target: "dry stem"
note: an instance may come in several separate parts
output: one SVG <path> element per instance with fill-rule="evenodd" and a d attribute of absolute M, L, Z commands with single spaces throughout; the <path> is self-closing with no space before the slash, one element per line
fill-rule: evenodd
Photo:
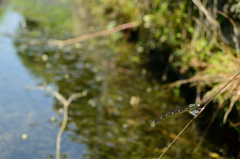
<path fill-rule="evenodd" d="M 32 89 L 36 89 L 51 92 L 54 96 L 59 101 L 63 104 L 64 108 L 63 121 L 60 129 L 57 135 L 56 144 L 56 159 L 60 159 L 60 153 L 61 141 L 61 137 L 66 127 L 68 119 L 68 108 L 70 104 L 74 99 L 79 98 L 87 95 L 85 94 L 87 93 L 74 93 L 71 95 L 70 95 L 68 99 L 67 99 L 60 94 L 59 92 L 54 90 L 50 87 L 38 86 L 39 87 L 29 88 Z"/>
<path fill-rule="evenodd" d="M 202 3 L 198 0 L 193 0 L 193 2 L 204 14 L 214 30 L 217 31 L 222 41 L 225 41 L 223 42 L 228 43 L 227 39 L 223 36 L 221 32 L 221 28 L 217 21 L 212 17 Z"/>
<path fill-rule="evenodd" d="M 79 42 L 95 38 L 107 35 L 124 30 L 130 28 L 136 27 L 139 26 L 139 22 L 135 21 L 135 22 L 126 23 L 118 26 L 112 29 L 106 30 L 101 31 L 97 32 L 84 35 L 74 38 L 65 40 L 50 40 L 49 43 L 55 45 L 57 45 L 61 47 L 68 45 L 75 44 Z"/>
<path fill-rule="evenodd" d="M 171 146 L 183 132 L 192 122 L 194 119 L 198 117 L 198 115 L 202 113 L 202 112 L 205 108 L 218 94 L 223 91 L 224 88 L 225 90 L 226 86 L 228 86 L 240 73 L 240 72 L 238 73 L 230 80 L 218 91 L 215 95 L 208 100 L 208 101 L 201 109 L 196 115 L 196 116 L 193 117 L 195 118 L 192 118 L 180 132 L 176 137 L 168 146 L 164 152 L 160 155 L 158 159 L 160 159 Z"/>

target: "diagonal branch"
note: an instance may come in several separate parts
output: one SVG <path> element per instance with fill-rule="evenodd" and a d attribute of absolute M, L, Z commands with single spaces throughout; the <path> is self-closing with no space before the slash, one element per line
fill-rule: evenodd
<path fill-rule="evenodd" d="M 213 97 L 208 100 L 208 101 L 201 109 L 196 115 L 196 116 L 193 117 L 195 118 L 192 118 L 180 132 L 175 138 L 168 146 L 164 151 L 159 157 L 158 159 L 160 159 L 171 146 L 183 132 L 192 122 L 194 119 L 198 117 L 198 115 L 202 113 L 202 112 L 205 108 L 218 94 L 224 90 L 222 89 L 225 89 L 239 74 L 240 76 L 240 72 L 238 73 L 230 80 L 216 93 Z"/>
<path fill-rule="evenodd" d="M 61 47 L 63 47 L 67 45 L 70 45 L 83 41 L 96 38 L 103 36 L 105 36 L 113 33 L 118 32 L 122 30 L 139 26 L 139 22 L 135 21 L 133 22 L 131 22 L 123 24 L 111 29 L 101 31 L 93 33 L 83 35 L 75 38 L 64 40 L 50 40 L 49 43 L 53 45 L 57 45 Z"/>
<path fill-rule="evenodd" d="M 60 153 L 61 141 L 61 137 L 67 125 L 68 117 L 68 108 L 72 101 L 77 98 L 83 97 L 87 95 L 88 94 L 84 91 L 80 93 L 73 93 L 72 96 L 71 94 L 67 100 L 66 99 L 66 98 L 62 96 L 59 92 L 54 90 L 50 87 L 39 86 L 37 87 L 27 87 L 30 89 L 35 89 L 40 90 L 47 91 L 52 93 L 56 99 L 62 103 L 64 107 L 63 121 L 61 125 L 60 129 L 57 135 L 56 144 L 56 159 L 60 159 Z"/>

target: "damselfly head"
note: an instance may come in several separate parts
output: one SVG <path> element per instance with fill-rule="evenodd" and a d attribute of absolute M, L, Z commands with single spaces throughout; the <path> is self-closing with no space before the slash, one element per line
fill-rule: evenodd
<path fill-rule="evenodd" d="M 189 108 L 191 108 L 200 107 L 200 103 L 195 103 L 197 104 L 189 104 Z"/>

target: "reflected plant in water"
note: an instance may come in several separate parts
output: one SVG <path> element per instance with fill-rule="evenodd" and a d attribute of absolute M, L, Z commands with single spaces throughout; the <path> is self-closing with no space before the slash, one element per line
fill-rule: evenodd
<path fill-rule="evenodd" d="M 39 86 L 35 88 L 29 87 L 31 89 L 36 89 L 51 92 L 54 96 L 63 106 L 64 111 L 63 114 L 63 121 L 61 125 L 60 129 L 57 135 L 56 144 L 56 159 L 60 159 L 60 155 L 61 139 L 63 133 L 66 127 L 68 120 L 68 108 L 71 103 L 73 100 L 81 97 L 85 97 L 87 94 L 88 93 L 84 91 L 80 93 L 74 93 L 70 95 L 68 99 L 67 99 L 63 96 L 57 91 L 53 90 L 51 87 L 47 87 Z"/>

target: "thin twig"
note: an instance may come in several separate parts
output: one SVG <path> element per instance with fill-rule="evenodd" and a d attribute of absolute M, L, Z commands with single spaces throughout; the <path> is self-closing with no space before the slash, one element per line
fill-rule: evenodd
<path fill-rule="evenodd" d="M 217 10 L 217 13 L 223 16 L 229 20 L 232 24 L 236 30 L 237 31 L 237 35 L 239 38 L 240 34 L 240 30 L 237 24 L 238 23 L 233 22 L 235 21 L 225 13 L 219 10 Z"/>
<path fill-rule="evenodd" d="M 166 81 L 167 79 L 167 72 L 168 72 L 170 68 L 169 67 L 171 66 L 167 65 L 164 70 L 163 74 L 161 78 L 162 81 Z M 171 53 L 168 58 L 168 63 L 172 63 L 172 62 L 174 58 L 174 54 L 172 53 Z"/>
<path fill-rule="evenodd" d="M 193 152 L 195 153 L 199 148 L 203 142 L 205 137 L 207 134 L 207 133 L 216 117 L 218 112 L 219 112 L 220 108 L 219 106 L 213 115 L 210 122 L 209 123 L 203 134 L 203 135 L 195 148 Z M 227 118 L 228 114 L 230 113 L 234 104 L 238 98 L 238 96 L 234 96 L 231 101 L 231 103 L 228 110 L 225 114 L 224 117 L 223 122 L 225 125 Z"/>
<path fill-rule="evenodd" d="M 81 93 L 75 93 L 71 95 L 70 96 L 67 100 L 66 99 L 64 103 L 61 103 L 64 105 L 64 109 L 63 120 L 61 127 L 57 135 L 56 146 L 56 159 L 60 159 L 60 155 L 61 141 L 61 137 L 66 127 L 68 119 L 68 108 L 70 104 L 72 101 L 73 100 L 76 98 L 82 97 L 84 95 Z M 58 93 L 59 92 L 53 91 L 57 93 L 54 94 L 59 94 L 63 98 L 65 99 L 62 95 Z"/>
<path fill-rule="evenodd" d="M 47 91 L 52 93 L 56 99 L 62 103 L 64 107 L 63 121 L 59 131 L 57 135 L 56 144 L 56 159 L 60 159 L 60 153 L 61 141 L 61 137 L 66 127 L 68 119 L 68 108 L 71 102 L 75 99 L 81 97 L 86 96 L 86 93 L 73 93 L 66 101 L 66 98 L 62 96 L 59 92 L 54 90 L 50 87 L 39 86 L 37 87 L 29 87 L 29 89 L 35 89 L 40 90 Z"/>
<path fill-rule="evenodd" d="M 232 125 L 236 127 L 239 126 L 240 126 L 240 122 L 238 122 Z"/>
<path fill-rule="evenodd" d="M 103 60 L 102 63 L 104 65 L 110 68 L 118 71 L 125 74 L 132 75 L 133 73 L 134 72 L 129 69 L 125 69 L 127 68 L 120 67 L 116 65 L 114 64 L 116 63 L 105 61 L 107 60 Z"/>
<path fill-rule="evenodd" d="M 208 101 L 201 109 L 196 115 L 197 116 L 193 116 L 195 117 L 191 119 L 181 131 L 176 137 L 169 145 L 164 152 L 160 155 L 158 159 L 160 159 L 164 154 L 177 139 L 183 132 L 192 122 L 194 119 L 198 117 L 198 115 L 202 113 L 202 112 L 205 108 L 218 94 L 230 83 L 240 74 L 240 72 L 236 75 L 223 86 L 213 97 L 208 100 Z"/>
<path fill-rule="evenodd" d="M 222 41 L 225 41 L 223 42 L 228 43 L 227 39 L 223 36 L 221 32 L 221 28 L 219 24 L 209 13 L 203 5 L 199 0 L 192 0 L 195 5 L 203 12 L 209 22 L 215 31 L 216 29 Z"/>
<path fill-rule="evenodd" d="M 59 131 L 57 135 L 56 146 L 56 159 L 60 159 L 60 155 L 61 141 L 61 137 L 66 127 L 68 119 L 68 106 L 64 106 L 64 112 L 63 121 Z"/>
<path fill-rule="evenodd" d="M 219 106 L 213 115 L 209 123 L 202 136 L 200 140 L 194 150 L 193 153 L 195 153 L 199 148 L 203 142 L 207 133 L 208 132 L 210 128 L 218 113 L 220 109 L 220 108 Z"/>
<path fill-rule="evenodd" d="M 234 105 L 237 100 L 238 100 L 239 96 L 234 96 L 233 98 L 232 96 L 231 102 L 228 109 L 225 114 L 223 120 L 224 125 L 225 124 L 227 120 L 227 118 L 230 112 L 231 112 Z"/>
<path fill-rule="evenodd" d="M 237 53 L 237 57 L 238 59 L 240 58 L 239 55 L 240 51 L 239 46 L 239 40 L 238 40 L 240 35 L 240 31 L 238 25 L 234 22 L 235 21 L 231 18 L 225 13 L 221 11 L 217 10 L 217 13 L 223 16 L 229 20 L 233 26 L 234 35 L 236 36 L 233 36 L 233 40 L 235 44 L 235 48 L 237 49 L 235 49 Z"/>
<path fill-rule="evenodd" d="M 139 22 L 135 21 L 133 22 L 123 24 L 111 29 L 101 31 L 80 36 L 75 38 L 64 40 L 50 40 L 49 42 L 51 46 L 51 44 L 53 45 L 57 45 L 61 47 L 68 45 L 75 44 L 79 42 L 87 40 L 96 38 L 107 35 L 124 30 L 130 28 L 136 27 L 139 26 Z"/>

